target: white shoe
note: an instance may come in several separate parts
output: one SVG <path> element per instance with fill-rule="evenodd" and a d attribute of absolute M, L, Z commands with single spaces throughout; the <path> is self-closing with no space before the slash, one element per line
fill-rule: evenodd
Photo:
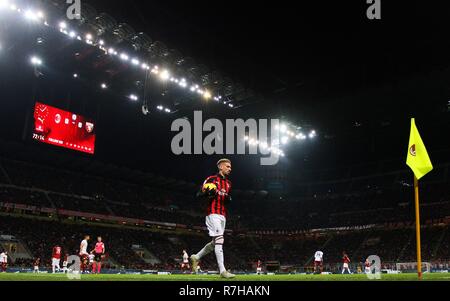
<path fill-rule="evenodd" d="M 220 275 L 222 278 L 231 279 L 229 278 L 234 278 L 235 276 L 235 275 L 227 271 L 222 272 Z"/>
<path fill-rule="evenodd" d="M 191 255 L 190 259 L 191 261 L 191 268 L 193 273 L 196 273 L 197 271 L 197 267 L 199 262 L 199 258 L 195 255 Z"/>

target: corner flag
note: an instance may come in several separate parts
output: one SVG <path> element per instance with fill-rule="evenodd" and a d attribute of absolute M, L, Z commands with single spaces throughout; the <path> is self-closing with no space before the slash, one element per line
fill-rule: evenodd
<path fill-rule="evenodd" d="M 433 167 L 424 144 L 417 129 L 414 118 L 412 118 L 411 123 L 411 129 L 409 145 L 408 150 L 407 161 L 407 165 L 411 168 L 415 175 L 418 180 L 424 176 L 428 173 L 433 170 Z"/>

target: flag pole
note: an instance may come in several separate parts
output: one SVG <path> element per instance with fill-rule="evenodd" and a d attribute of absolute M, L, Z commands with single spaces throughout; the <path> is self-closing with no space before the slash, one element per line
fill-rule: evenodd
<path fill-rule="evenodd" d="M 419 185 L 418 180 L 416 176 L 414 176 L 414 182 L 415 200 L 415 204 L 416 226 L 416 234 L 417 256 L 417 268 L 418 276 L 419 280 L 422 280 L 422 268 L 421 251 L 421 247 L 420 226 L 420 216 L 419 195 Z"/>

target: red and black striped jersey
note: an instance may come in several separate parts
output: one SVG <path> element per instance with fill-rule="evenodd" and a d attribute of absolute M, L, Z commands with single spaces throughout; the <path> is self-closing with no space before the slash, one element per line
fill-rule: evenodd
<path fill-rule="evenodd" d="M 210 198 L 207 209 L 207 215 L 215 214 L 222 215 L 226 217 L 227 213 L 226 207 L 225 205 L 226 201 L 230 199 L 230 193 L 232 185 L 231 186 L 231 181 L 219 174 L 209 177 L 204 181 L 203 186 L 207 183 L 213 183 L 217 186 L 217 190 L 216 195 Z"/>

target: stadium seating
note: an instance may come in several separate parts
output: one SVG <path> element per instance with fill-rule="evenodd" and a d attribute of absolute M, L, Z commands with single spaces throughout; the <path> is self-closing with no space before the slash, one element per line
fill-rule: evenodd
<path fill-rule="evenodd" d="M 311 267 L 313 253 L 320 248 L 325 254 L 326 269 L 337 272 L 344 249 L 356 264 L 362 262 L 368 255 L 377 254 L 386 264 L 415 261 L 414 216 L 412 199 L 412 188 L 404 172 L 363 176 L 368 172 L 385 169 L 372 166 L 363 166 L 342 171 L 311 172 L 309 176 L 317 182 L 301 187 L 282 199 L 269 196 L 263 199 L 249 198 L 244 194 L 239 195 L 229 206 L 230 215 L 227 221 L 227 227 L 235 232 L 226 238 L 225 256 L 227 264 L 235 270 L 249 270 L 257 260 L 272 261 L 302 269 Z M 103 175 L 56 169 L 34 163 L 1 157 L 0 163 L 0 203 L 18 204 L 40 208 L 52 208 L 150 221 L 192 226 L 204 226 L 203 205 L 194 198 L 195 190 L 170 189 L 163 185 L 147 185 L 138 181 L 124 180 Z M 42 263 L 48 267 L 51 249 L 55 244 L 60 244 L 70 253 L 76 253 L 83 234 L 102 235 L 108 247 L 108 255 L 118 268 L 157 269 L 178 269 L 182 249 L 187 249 L 190 254 L 201 249 L 209 239 L 204 233 L 182 234 L 176 231 L 169 234 L 137 227 L 131 228 L 114 225 L 79 224 L 94 221 L 83 219 L 73 219 L 40 212 L 25 212 L 20 209 L 0 208 L 1 220 L 0 234 L 12 234 L 25 243 L 34 257 L 39 256 L 45 259 Z M 437 169 L 437 175 L 422 183 L 421 195 L 423 230 L 423 258 L 437 266 L 450 262 L 450 233 L 446 217 L 450 216 L 450 185 L 447 178 L 447 167 Z M 148 264 L 132 249 L 132 245 L 140 245 L 150 251 L 162 263 Z M 214 256 L 203 260 L 202 269 L 215 268 Z M 31 260 L 18 259 L 13 264 L 19 267 L 30 266 Z M 344 173 L 344 178 L 332 181 Z"/>

